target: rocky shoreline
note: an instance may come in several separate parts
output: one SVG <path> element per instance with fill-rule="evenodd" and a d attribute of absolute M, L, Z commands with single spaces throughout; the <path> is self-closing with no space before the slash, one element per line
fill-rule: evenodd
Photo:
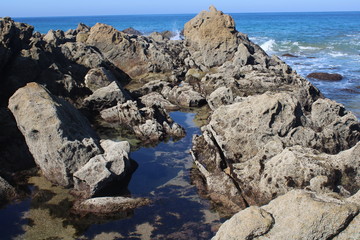
<path fill-rule="evenodd" d="M 50 31 L 46 34 L 34 33 L 32 26 L 5 18 L 0 19 L 0 75 L 3 86 L 0 90 L 1 143 L 13 147 L 1 149 L 0 198 L 3 202 L 14 200 L 20 194 L 12 177 L 18 171 L 37 165 L 44 176 L 54 184 L 71 189 L 78 200 L 73 209 L 81 213 L 105 214 L 133 208 L 150 203 L 149 199 L 137 199 L 104 195 L 105 189 L 114 184 L 119 188 L 125 188 L 137 166 L 129 157 L 130 145 L 127 141 L 117 142 L 100 138 L 91 125 L 95 116 L 112 125 L 126 129 L 127 133 L 144 144 L 153 144 L 168 138 L 182 138 L 186 131 L 172 119 L 167 112 L 179 109 L 198 108 L 207 104 L 209 117 L 201 129 L 202 135 L 194 136 L 191 153 L 197 168 L 192 171 L 197 176 L 196 185 L 229 216 L 236 214 L 222 226 L 214 239 L 247 239 L 251 238 L 284 239 L 316 239 L 360 237 L 360 232 L 356 230 L 360 209 L 358 194 L 360 183 L 360 124 L 357 118 L 342 105 L 323 97 L 318 89 L 275 56 L 270 57 L 244 34 L 236 31 L 234 19 L 211 6 L 209 11 L 203 11 L 184 26 L 184 40 L 170 40 L 167 33 L 144 36 L 133 30 L 121 32 L 108 25 L 98 23 L 92 28 L 80 23 L 77 29 L 66 31 Z M 296 230 L 289 232 L 288 221 Z M 315 212 L 320 213 L 306 221 Z M 331 209 L 328 214 L 320 214 Z M 299 213 L 305 206 L 306 211 Z"/>

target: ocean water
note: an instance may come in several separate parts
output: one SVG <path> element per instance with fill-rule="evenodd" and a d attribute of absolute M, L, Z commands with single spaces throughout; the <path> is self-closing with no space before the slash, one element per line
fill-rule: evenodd
<path fill-rule="evenodd" d="M 297 56 L 298 58 L 280 57 L 300 74 L 304 77 L 313 72 L 339 73 L 345 77 L 342 81 L 334 82 L 311 80 L 322 92 L 326 96 L 343 104 L 360 118 L 360 12 L 333 12 L 317 13 L 228 13 L 234 18 L 238 31 L 248 34 L 250 39 L 261 46 L 269 55 L 276 55 L 280 56 L 287 53 Z M 15 18 L 15 20 L 28 23 L 35 26 L 35 30 L 44 33 L 51 29 L 60 29 L 65 31 L 69 29 L 75 29 L 80 22 L 92 26 L 98 22 L 109 24 L 120 30 L 132 27 L 146 35 L 152 32 L 169 30 L 177 33 L 177 39 L 185 23 L 195 16 L 195 14 L 185 14 L 167 15 L 137 15 L 115 16 L 61 17 L 27 18 Z"/>

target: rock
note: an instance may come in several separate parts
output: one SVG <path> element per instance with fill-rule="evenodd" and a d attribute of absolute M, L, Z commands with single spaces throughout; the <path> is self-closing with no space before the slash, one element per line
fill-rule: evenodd
<path fill-rule="evenodd" d="M 163 88 L 162 92 L 161 92 L 163 96 L 164 96 L 168 99 L 173 103 L 182 107 L 200 107 L 206 104 L 206 100 L 204 96 L 198 92 L 195 91 L 192 86 L 186 83 L 181 84 L 183 85 L 172 87 L 174 88 L 167 87 Z"/>
<path fill-rule="evenodd" d="M 93 157 L 103 152 L 99 144 L 97 135 L 92 130 L 89 123 L 75 108 L 65 101 L 52 95 L 43 87 L 36 83 L 30 83 L 18 90 L 9 100 L 9 108 L 15 117 L 17 124 L 25 139 L 30 151 L 34 157 L 35 161 L 42 171 L 46 178 L 53 182 L 62 186 L 71 186 L 73 182 L 71 175 L 85 164 Z"/>
<path fill-rule="evenodd" d="M 102 67 L 98 68 L 91 69 L 87 74 L 86 73 L 84 84 L 85 82 L 86 87 L 90 89 L 93 92 L 101 88 L 106 87 L 111 83 L 118 80 L 116 80 L 116 79 L 111 72 Z"/>
<path fill-rule="evenodd" d="M 215 90 L 215 91 L 211 93 L 207 100 L 208 103 L 210 108 L 213 110 L 214 110 L 220 106 L 223 105 L 228 105 L 234 102 L 234 98 L 231 89 L 226 87 L 220 87 Z"/>
<path fill-rule="evenodd" d="M 147 107 L 153 107 L 154 105 L 164 109 L 168 111 L 174 111 L 179 109 L 179 107 L 173 104 L 162 96 L 160 93 L 156 92 L 151 92 L 153 93 L 150 93 L 141 97 L 140 98 L 141 102 Z"/>
<path fill-rule="evenodd" d="M 330 239 L 342 232 L 347 233 L 347 227 L 349 232 L 354 230 L 353 226 L 349 226 L 349 222 L 354 221 L 359 214 L 360 206 L 347 201 L 331 197 L 301 190 L 294 190 L 272 201 L 267 205 L 260 208 L 252 207 L 244 210 L 235 215 L 229 220 L 222 225 L 213 240 L 228 239 L 319 239 Z M 346 235 L 347 239 L 356 235 Z"/>
<path fill-rule="evenodd" d="M 91 197 L 96 195 L 107 186 L 112 182 L 116 181 L 120 181 L 126 176 L 130 174 L 131 165 L 129 159 L 128 155 L 130 151 L 130 146 L 128 142 L 114 142 L 110 140 L 105 140 L 100 143 L 102 148 L 104 149 L 104 153 L 96 156 L 90 159 L 86 164 L 73 174 L 74 182 L 74 189 L 82 193 L 83 196 L 87 197 Z"/>
<path fill-rule="evenodd" d="M 140 198 L 113 197 L 112 197 L 100 197 L 88 199 L 79 203 L 74 206 L 75 211 L 81 213 L 105 214 L 114 213 L 122 211 L 132 210 L 138 207 L 144 206 L 150 204 L 150 202 L 148 199 Z"/>
<path fill-rule="evenodd" d="M 201 54 L 201 63 L 208 67 L 221 66 L 226 60 L 230 60 L 234 56 L 238 43 L 236 35 L 235 22 L 229 15 L 224 14 L 220 11 L 217 11 L 215 7 L 211 6 L 208 11 L 203 11 L 194 18 L 185 24 L 184 31 L 184 35 L 187 42 L 187 45 L 192 55 Z"/>
<path fill-rule="evenodd" d="M 1 177 L 0 178 L 0 204 L 7 202 L 16 198 L 17 194 L 15 188 L 9 184 L 6 180 Z"/>
<path fill-rule="evenodd" d="M 168 136 L 181 137 L 185 135 L 185 132 L 182 127 L 175 123 L 173 121 L 167 113 L 163 109 L 156 106 L 151 107 L 139 108 L 135 101 L 128 101 L 123 104 L 118 104 L 117 106 L 101 111 L 101 116 L 104 120 L 108 122 L 117 123 L 130 129 L 134 132 L 136 136 L 146 142 L 150 142 L 157 141 L 161 140 Z"/>
<path fill-rule="evenodd" d="M 172 56 L 156 43 L 151 41 L 145 36 L 128 35 L 122 32 L 116 30 L 112 27 L 107 25 L 98 23 L 91 28 L 89 37 L 86 43 L 89 45 L 94 46 L 102 52 L 104 56 L 108 59 L 117 67 L 121 69 L 133 78 L 138 78 L 145 74 L 149 73 L 170 72 L 174 69 L 173 58 Z"/>
<path fill-rule="evenodd" d="M 101 110 L 115 106 L 118 103 L 122 104 L 131 99 L 130 97 L 120 85 L 117 81 L 113 81 L 113 82 L 108 85 L 108 86 L 97 89 L 93 94 L 88 97 L 84 99 L 84 106 L 89 109 L 94 110 Z"/>
<path fill-rule="evenodd" d="M 274 220 L 270 214 L 264 210 L 258 207 L 252 206 L 236 214 L 231 218 L 222 224 L 216 235 L 212 240 L 232 240 L 251 239 L 255 239 L 260 236 L 263 235 L 269 231 L 274 223 Z"/>
<path fill-rule="evenodd" d="M 151 33 L 149 37 L 153 38 L 154 40 L 159 42 L 171 40 L 170 39 L 175 36 L 177 35 L 173 32 L 169 31 L 165 31 L 160 33 L 159 32 L 155 32 Z"/>
<path fill-rule="evenodd" d="M 312 73 L 308 75 L 307 74 L 307 78 L 312 78 L 321 80 L 332 81 L 339 81 L 343 79 L 343 76 L 339 74 L 333 74 L 322 72 L 314 72 L 316 73 Z"/>
<path fill-rule="evenodd" d="M 46 42 L 50 44 L 55 46 L 59 46 L 61 44 L 65 43 L 65 35 L 63 31 L 61 30 L 53 31 L 55 30 L 49 30 L 48 32 L 43 38 Z"/>
<path fill-rule="evenodd" d="M 360 139 L 359 123 L 353 114 L 340 111 L 341 107 L 329 100 L 318 99 L 313 105 L 314 116 L 306 112 L 295 97 L 287 93 L 280 93 L 274 94 L 266 93 L 266 94 L 244 98 L 233 104 L 220 106 L 214 110 L 208 125 L 202 128 L 203 136 L 193 139 L 193 154 L 195 161 L 212 174 L 218 174 L 226 169 L 230 169 L 231 185 L 234 180 L 241 190 L 240 200 L 243 196 L 249 204 L 262 204 L 266 203 L 276 196 L 284 194 L 294 188 L 303 188 L 309 185 L 312 178 L 318 176 L 325 176 L 329 179 L 326 184 L 328 191 L 338 191 L 338 185 L 343 185 L 344 189 L 343 194 L 354 191 L 360 184 L 356 178 L 354 173 L 358 172 L 358 164 L 354 161 L 350 163 L 346 161 L 335 164 L 333 158 L 326 154 L 322 155 L 317 151 L 334 154 L 338 153 L 337 158 L 344 159 L 339 152 L 354 146 Z M 328 110 L 318 111 L 318 104 Z M 350 170 L 345 169 L 352 165 L 354 165 L 354 169 Z M 352 172 L 352 177 L 345 173 Z M 229 191 L 226 196 L 232 196 Z M 321 128 L 316 124 L 322 124 Z M 355 146 L 353 151 L 357 151 Z"/>
<path fill-rule="evenodd" d="M 141 35 L 143 34 L 139 31 L 131 27 L 127 28 L 121 31 L 123 32 L 130 35 Z"/>
<path fill-rule="evenodd" d="M 298 58 L 298 56 L 287 53 L 288 54 L 284 54 L 281 56 L 285 57 Z"/>

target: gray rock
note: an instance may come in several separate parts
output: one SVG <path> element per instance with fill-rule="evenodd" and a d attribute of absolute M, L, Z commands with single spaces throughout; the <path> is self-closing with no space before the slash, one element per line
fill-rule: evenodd
<path fill-rule="evenodd" d="M 186 83 L 181 84 L 183 85 L 173 87 L 173 88 L 168 87 L 164 87 L 161 93 L 166 98 L 173 103 L 179 106 L 184 107 L 200 107 L 206 104 L 206 100 L 204 96 L 198 92 L 195 91 L 192 86 Z"/>
<path fill-rule="evenodd" d="M 148 199 L 140 198 L 113 197 L 100 197 L 88 199 L 79 203 L 74 206 L 74 209 L 78 212 L 82 213 L 105 214 L 115 213 L 121 211 L 132 210 L 138 207 L 144 206 L 149 204 L 150 202 Z"/>
<path fill-rule="evenodd" d="M 156 141 L 161 140 L 168 136 L 178 137 L 182 137 L 185 133 L 184 129 L 174 122 L 170 117 L 163 109 L 156 106 L 150 107 L 139 108 L 135 101 L 128 101 L 123 104 L 118 104 L 117 106 L 101 111 L 101 116 L 104 120 L 108 122 L 117 123 L 128 128 L 132 129 L 136 136 L 144 141 Z"/>
<path fill-rule="evenodd" d="M 339 239 L 352 239 L 353 236 L 358 236 L 358 231 L 353 232 L 354 226 L 348 222 L 356 223 L 360 208 L 360 205 L 326 195 L 317 194 L 301 190 L 294 190 L 272 201 L 267 205 L 260 208 L 256 207 L 252 207 L 244 210 L 235 215 L 229 220 L 222 225 L 213 240 L 228 239 L 324 239 L 329 239 L 338 235 Z"/>
<path fill-rule="evenodd" d="M 231 89 L 226 87 L 220 87 L 213 91 L 207 99 L 209 106 L 212 110 L 214 110 L 220 106 L 223 105 L 228 105 L 234 102 L 234 99 L 233 94 Z"/>
<path fill-rule="evenodd" d="M 113 81 L 113 82 L 108 85 L 108 86 L 97 89 L 93 94 L 88 97 L 84 99 L 84 106 L 90 109 L 95 110 L 103 110 L 103 109 L 115 106 L 118 103 L 122 104 L 131 99 L 130 97 L 124 90 L 117 81 Z"/>
<path fill-rule="evenodd" d="M 234 240 L 251 239 L 255 239 L 260 236 L 268 232 L 271 228 L 274 223 L 274 220 L 270 214 L 264 210 L 258 207 L 252 206 L 236 214 L 231 218 L 222 224 L 216 235 L 212 240 Z"/>
<path fill-rule="evenodd" d="M 209 124 L 202 128 L 203 136 L 194 139 L 193 155 L 196 162 L 204 167 L 212 174 L 217 174 L 227 168 L 231 169 L 229 185 L 233 179 L 241 189 L 240 200 L 243 196 L 249 204 L 262 204 L 266 203 L 276 196 L 284 194 L 294 188 L 303 188 L 309 186 L 312 179 L 317 176 L 324 176 L 328 178 L 328 182 L 324 183 L 329 191 L 340 191 L 345 196 L 357 189 L 360 185 L 356 176 L 359 171 L 358 165 L 349 152 L 351 152 L 357 156 L 358 147 L 339 153 L 339 152 L 355 145 L 359 140 L 359 122 L 351 113 L 335 114 L 324 112 L 312 116 L 303 109 L 296 97 L 286 93 L 273 94 L 267 93 L 266 94 L 244 98 L 240 102 L 218 107 L 212 114 Z M 318 100 L 314 105 L 313 111 L 317 112 L 318 104 L 327 109 L 329 100 Z M 338 154 L 335 159 L 327 154 L 320 154 L 320 152 Z M 213 152 L 212 156 L 218 157 L 207 157 L 206 152 Z M 331 105 L 333 112 L 337 110 L 336 105 Z M 232 196 L 229 191 L 226 196 Z M 322 113 L 326 119 L 322 120 Z M 316 124 L 323 124 L 319 128 Z M 332 140 L 329 136 L 335 136 Z M 326 117 L 328 113 L 332 116 Z M 319 121 L 315 120 L 319 116 Z"/>
<path fill-rule="evenodd" d="M 180 109 L 179 108 L 179 107 L 173 104 L 162 96 L 160 93 L 156 92 L 151 92 L 153 93 L 150 93 L 141 97 L 140 98 L 141 102 L 147 107 L 153 107 L 154 105 L 164 109 L 168 111 L 172 111 Z"/>
<path fill-rule="evenodd" d="M 9 100 L 9 108 L 15 117 L 18 127 L 24 136 L 27 144 L 37 164 L 40 168 L 45 176 L 49 180 L 62 186 L 71 186 L 73 182 L 71 175 L 85 164 L 94 156 L 103 153 L 97 136 L 91 128 L 89 122 L 75 108 L 65 101 L 58 98 L 49 93 L 45 88 L 36 83 L 30 83 L 18 90 Z"/>
<path fill-rule="evenodd" d="M 101 141 L 101 146 L 104 150 L 104 154 L 97 155 L 89 160 L 86 164 L 73 174 L 74 182 L 74 189 L 82 193 L 83 196 L 87 197 L 91 197 L 99 193 L 105 187 L 110 183 L 116 181 L 121 181 L 124 177 L 130 173 L 131 166 L 128 155 L 130 151 L 130 146 L 128 142 L 114 142 L 110 140 Z"/>
<path fill-rule="evenodd" d="M 46 42 L 52 45 L 57 46 L 61 44 L 65 43 L 65 35 L 63 31 L 61 30 L 53 31 L 55 30 L 49 30 L 48 32 L 43 38 Z"/>
<path fill-rule="evenodd" d="M 111 72 L 107 70 L 103 67 L 99 67 L 101 68 L 96 68 L 89 70 L 84 79 L 84 82 L 87 88 L 88 88 L 93 92 L 94 92 L 100 88 L 106 87 L 111 83 L 118 80 L 116 80 L 116 79 Z"/>

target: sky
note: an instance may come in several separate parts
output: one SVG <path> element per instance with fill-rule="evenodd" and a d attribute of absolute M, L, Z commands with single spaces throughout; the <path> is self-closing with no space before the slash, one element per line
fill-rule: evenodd
<path fill-rule="evenodd" d="M 214 0 L 210 1 L 204 0 L 126 0 L 65 0 L 56 1 L 46 0 L 0 0 L 0 17 L 10 16 L 11 17 L 29 17 L 52 16 L 80 16 L 103 15 L 118 15 L 141 14 L 164 14 L 197 13 L 208 8 L 210 5 L 214 5 L 217 9 L 227 13 L 265 12 L 307 12 L 338 11 L 360 11 L 360 0 L 262 0 Z"/>

